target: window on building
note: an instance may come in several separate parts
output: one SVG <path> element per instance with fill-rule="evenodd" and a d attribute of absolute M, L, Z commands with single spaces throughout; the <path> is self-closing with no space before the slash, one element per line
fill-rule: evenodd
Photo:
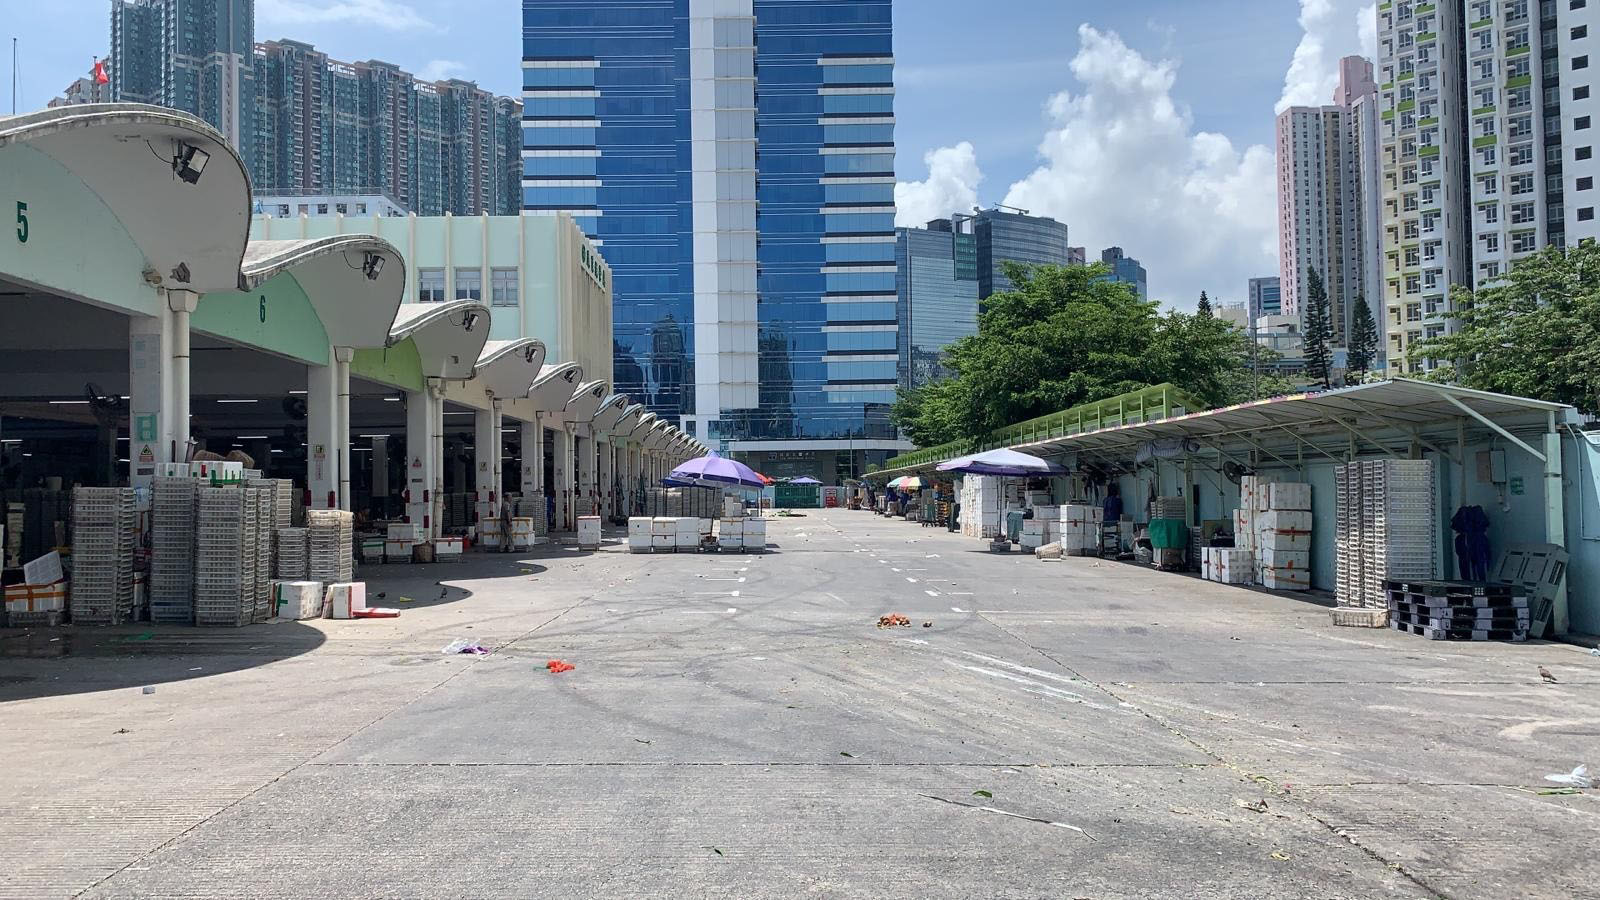
<path fill-rule="evenodd" d="M 417 272 L 418 294 L 418 302 L 443 302 L 445 298 L 445 273 L 443 268 L 419 268 Z"/>
<path fill-rule="evenodd" d="M 1587 55 L 1577 56 L 1572 59 L 1572 69 L 1577 70 L 1586 69 L 1589 64 L 1589 59 Z"/>
<path fill-rule="evenodd" d="M 1499 234 L 1491 232 L 1480 235 L 1480 241 L 1486 253 L 1498 253 L 1500 245 L 1499 240 Z"/>
<path fill-rule="evenodd" d="M 1534 176 L 1530 173 L 1512 175 L 1510 179 L 1510 189 L 1512 194 L 1517 195 L 1534 192 Z"/>
<path fill-rule="evenodd" d="M 1575 130 L 1584 130 L 1590 128 L 1591 120 L 1589 116 L 1581 116 L 1574 119 L 1574 126 Z"/>
<path fill-rule="evenodd" d="M 1579 208 L 1577 214 L 1577 219 L 1580 221 L 1590 221 L 1594 219 L 1594 208 L 1590 207 L 1591 208 Z"/>
<path fill-rule="evenodd" d="M 1574 100 L 1581 100 L 1590 98 L 1590 85 L 1575 86 L 1572 91 L 1572 96 Z"/>
<path fill-rule="evenodd" d="M 492 305 L 496 307 L 513 307 L 518 305 L 518 273 L 516 268 L 493 268 L 491 272 Z"/>
<path fill-rule="evenodd" d="M 482 300 L 482 273 L 480 268 L 463 268 L 457 267 L 455 271 L 455 299 Z"/>
<path fill-rule="evenodd" d="M 1570 28 L 1571 39 L 1576 40 L 1586 38 L 1587 34 L 1587 25 L 1580 25 Z"/>
<path fill-rule="evenodd" d="M 1513 235 L 1511 239 L 1511 251 L 1515 253 L 1525 253 L 1534 251 L 1537 247 L 1537 232 L 1530 231 Z"/>
<path fill-rule="evenodd" d="M 1593 189 L 1593 177 L 1589 176 L 1585 176 L 1576 179 L 1576 188 L 1579 192 Z"/>
<path fill-rule="evenodd" d="M 1497 162 L 1497 148 L 1493 146 L 1479 147 L 1480 163 L 1485 166 L 1494 166 Z"/>
<path fill-rule="evenodd" d="M 1499 220 L 1499 208 L 1498 204 L 1486 204 L 1479 207 L 1482 220 L 1485 224 L 1496 224 Z"/>
<path fill-rule="evenodd" d="M 317 204 L 317 215 L 327 215 L 328 211 L 328 204 L 324 203 Z"/>
<path fill-rule="evenodd" d="M 1406 306 L 1406 321 L 1411 322 L 1419 322 L 1422 318 L 1422 311 L 1420 303 L 1408 303 Z"/>

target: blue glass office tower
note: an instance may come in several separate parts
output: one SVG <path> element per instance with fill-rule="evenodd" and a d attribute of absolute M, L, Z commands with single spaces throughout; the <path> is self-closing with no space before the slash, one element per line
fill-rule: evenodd
<path fill-rule="evenodd" d="M 975 212 L 971 217 L 957 216 L 961 220 L 971 220 L 976 241 L 980 299 L 985 299 L 995 293 L 1010 291 L 1014 287 L 1004 270 L 1007 262 L 1041 265 L 1068 265 L 1072 259 L 1069 246 L 1068 225 L 1048 217 L 1033 216 L 1024 211 L 995 208 Z"/>
<path fill-rule="evenodd" d="M 1126 256 L 1121 247 L 1111 247 L 1102 251 L 1101 260 L 1110 270 L 1107 280 L 1129 284 L 1140 300 L 1148 300 L 1148 292 L 1146 271 L 1138 260 Z"/>
<path fill-rule="evenodd" d="M 812 449 L 894 438 L 886 414 L 895 394 L 897 341 L 894 210 L 893 66 L 891 0 L 524 0 L 524 212 L 570 212 L 600 244 L 614 274 L 616 390 L 632 394 L 703 439 L 766 445 L 804 439 Z"/>
<path fill-rule="evenodd" d="M 944 363 L 944 351 L 951 343 L 978 332 L 979 288 L 978 248 L 971 217 L 932 220 L 925 228 L 897 228 L 897 271 L 899 338 L 899 383 L 904 387 L 919 386 L 950 375 Z"/>

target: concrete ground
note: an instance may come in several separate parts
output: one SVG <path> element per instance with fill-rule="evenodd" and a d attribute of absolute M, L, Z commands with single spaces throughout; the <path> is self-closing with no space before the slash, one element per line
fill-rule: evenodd
<path fill-rule="evenodd" d="M 615 543 L 596 554 L 556 547 L 523 557 L 475 556 L 463 564 L 368 570 L 369 590 L 405 612 L 398 620 L 263 625 L 229 632 L 145 627 L 0 633 L 0 896 L 11 897 L 1118 897 L 1577 897 L 1600 893 L 1600 806 L 1594 792 L 1551 794 L 1543 776 L 1598 762 L 1600 660 L 1570 645 L 1437 643 L 1387 630 L 1335 629 L 1317 604 L 1093 559 L 1046 562 L 987 554 L 979 542 L 862 512 L 830 511 L 769 523 L 774 551 L 764 555 L 628 555 Z M 486 657 L 441 655 L 460 636 L 493 648 Z M 904 613 L 914 627 L 877 629 L 879 615 Z M 577 668 L 550 675 L 552 657 Z"/>

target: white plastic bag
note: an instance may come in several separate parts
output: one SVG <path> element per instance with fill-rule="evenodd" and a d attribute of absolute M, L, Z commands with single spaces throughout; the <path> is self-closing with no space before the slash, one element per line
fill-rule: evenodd
<path fill-rule="evenodd" d="M 1586 765 L 1580 765 L 1567 774 L 1554 774 L 1545 776 L 1545 780 L 1555 783 L 1585 789 L 1594 787 L 1594 779 L 1590 776 Z"/>

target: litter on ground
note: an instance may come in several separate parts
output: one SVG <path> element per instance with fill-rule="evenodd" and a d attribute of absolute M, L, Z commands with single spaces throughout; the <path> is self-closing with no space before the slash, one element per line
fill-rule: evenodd
<path fill-rule="evenodd" d="M 555 674 L 573 670 L 575 666 L 563 660 L 555 659 L 547 661 L 546 668 L 550 673 Z"/>

